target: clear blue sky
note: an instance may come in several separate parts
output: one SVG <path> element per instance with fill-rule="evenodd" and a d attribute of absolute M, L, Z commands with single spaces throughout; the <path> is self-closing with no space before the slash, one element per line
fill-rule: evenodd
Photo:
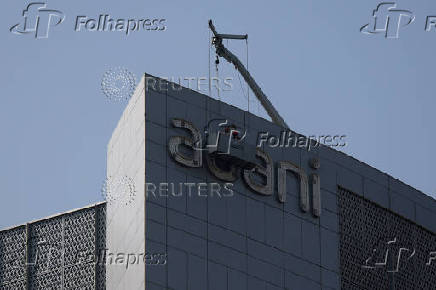
<path fill-rule="evenodd" d="M 48 39 L 35 39 L 28 35 L 17 35 L 9 32 L 9 27 L 23 20 L 21 14 L 29 2 L 18 0 L 4 0 L 2 4 L 0 23 L 0 82 L 1 86 L 0 109 L 0 228 L 13 225 L 102 200 L 100 190 L 105 177 L 106 146 L 127 102 L 111 102 L 101 93 L 100 84 L 104 72 L 113 67 L 122 66 L 134 72 L 138 78 L 144 71 L 157 76 L 178 77 L 208 76 L 208 38 L 207 19 L 213 18 L 218 30 L 227 33 L 249 33 L 249 70 L 292 128 L 302 134 L 346 134 L 348 145 L 345 152 L 431 195 L 436 197 L 435 165 L 436 93 L 435 68 L 436 31 L 424 31 L 426 16 L 436 14 L 436 3 L 432 1 L 397 1 L 398 8 L 412 11 L 416 16 L 415 22 L 401 29 L 399 39 L 386 39 L 381 35 L 366 35 L 359 32 L 360 27 L 368 22 L 379 1 L 227 1 L 140 1 L 136 0 L 118 1 L 47 1 L 48 8 L 62 11 L 66 17 L 63 23 L 51 29 Z M 166 18 L 167 31 L 137 31 L 128 36 L 120 32 L 74 32 L 75 17 L 81 15 L 96 18 L 101 14 L 109 14 L 114 18 Z M 233 67 L 221 60 L 220 75 L 234 77 L 234 91 L 222 96 L 225 101 L 245 107 L 238 79 Z M 231 42 L 229 47 L 245 60 L 245 43 Z"/>

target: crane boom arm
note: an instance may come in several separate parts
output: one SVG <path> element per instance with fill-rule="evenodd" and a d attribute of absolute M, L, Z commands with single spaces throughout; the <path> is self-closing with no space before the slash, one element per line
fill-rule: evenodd
<path fill-rule="evenodd" d="M 215 46 L 217 54 L 225 59 L 229 62 L 233 64 L 252 90 L 257 98 L 265 109 L 268 114 L 271 118 L 273 122 L 282 127 L 289 129 L 288 125 L 286 123 L 264 93 L 250 74 L 238 58 L 226 48 L 222 45 L 222 40 L 226 35 L 217 33 L 213 24 L 211 20 L 209 20 L 209 26 L 215 36 L 213 43 Z M 232 39 L 245 39 L 248 37 L 246 35 L 237 38 L 233 35 Z"/>

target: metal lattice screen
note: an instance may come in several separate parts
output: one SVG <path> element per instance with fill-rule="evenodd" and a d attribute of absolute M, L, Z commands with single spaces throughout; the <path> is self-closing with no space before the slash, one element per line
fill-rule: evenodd
<path fill-rule="evenodd" d="M 402 217 L 367 200 L 345 189 L 339 188 L 338 193 L 340 239 L 341 289 L 408 289 L 436 289 L 436 260 L 431 265 L 427 265 L 431 253 L 436 251 L 436 235 L 429 231 Z"/>
<path fill-rule="evenodd" d="M 105 263 L 95 259 L 100 252 L 105 249 L 106 231 L 106 204 L 100 204 L 95 206 L 60 215 L 0 232 L 0 289 L 105 289 Z"/>

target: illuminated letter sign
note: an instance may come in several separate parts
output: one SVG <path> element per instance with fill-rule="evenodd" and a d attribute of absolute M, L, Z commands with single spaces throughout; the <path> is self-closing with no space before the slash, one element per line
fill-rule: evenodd
<path fill-rule="evenodd" d="M 273 195 L 274 189 L 274 164 L 269 154 L 257 148 L 256 151 L 256 157 L 261 160 L 263 164 L 256 164 L 250 161 L 244 164 L 255 164 L 255 166 L 241 168 L 244 160 L 235 158 L 237 164 L 233 164 L 230 158 L 225 159 L 217 158 L 217 155 L 209 152 L 210 150 L 203 148 L 202 140 L 200 131 L 191 123 L 182 119 L 175 118 L 171 121 L 174 127 L 186 129 L 191 133 L 192 137 L 176 136 L 170 137 L 168 146 L 170 154 L 175 161 L 187 167 L 202 167 L 202 153 L 205 152 L 206 163 L 211 173 L 219 179 L 228 182 L 236 181 L 241 171 L 244 181 L 250 189 L 259 194 L 267 196 Z M 321 202 L 320 179 L 318 174 L 310 174 L 310 180 L 303 169 L 289 161 L 280 161 L 277 168 L 278 182 L 278 200 L 283 203 L 286 201 L 286 182 L 287 172 L 291 173 L 299 179 L 300 183 L 300 190 L 299 197 L 301 211 L 306 212 L 310 210 L 309 184 L 312 192 L 312 214 L 318 218 L 321 214 Z M 319 160 L 315 159 L 311 163 L 312 169 L 318 169 L 320 165 Z M 193 151 L 191 155 L 182 152 L 184 146 Z M 264 182 L 254 179 L 255 174 L 260 176 Z"/>
<path fill-rule="evenodd" d="M 201 135 L 198 129 L 191 123 L 187 121 L 180 119 L 173 119 L 172 122 L 175 127 L 179 128 L 183 128 L 189 130 L 192 135 L 192 138 L 181 136 L 174 136 L 169 139 L 169 143 L 168 145 L 170 153 L 174 160 L 188 167 L 202 167 L 202 151 L 195 149 L 200 148 L 201 144 Z M 191 157 L 185 154 L 181 153 L 181 144 L 191 148 L 193 151 L 193 156 Z"/>

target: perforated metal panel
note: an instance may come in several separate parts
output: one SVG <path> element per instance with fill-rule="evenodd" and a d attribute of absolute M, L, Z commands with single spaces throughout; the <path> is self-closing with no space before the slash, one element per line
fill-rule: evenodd
<path fill-rule="evenodd" d="M 24 261 L 26 256 L 26 230 L 24 226 L 21 226 L 4 232 L 0 232 L 0 289 L 22 289 L 22 286 L 26 286 L 26 269 L 22 263 L 17 263 L 17 261 Z"/>
<path fill-rule="evenodd" d="M 342 289 L 432 289 L 436 289 L 436 261 L 427 266 L 430 253 L 436 251 L 436 235 L 429 231 L 402 217 L 367 200 L 349 191 L 339 188 L 338 195 L 340 234 L 340 247 L 341 281 Z"/>
<path fill-rule="evenodd" d="M 97 263 L 93 258 L 96 254 L 105 249 L 106 229 L 105 223 L 106 205 L 102 204 L 96 206 L 82 209 L 18 227 L 0 232 L 0 289 L 105 289 L 105 262 Z"/>

